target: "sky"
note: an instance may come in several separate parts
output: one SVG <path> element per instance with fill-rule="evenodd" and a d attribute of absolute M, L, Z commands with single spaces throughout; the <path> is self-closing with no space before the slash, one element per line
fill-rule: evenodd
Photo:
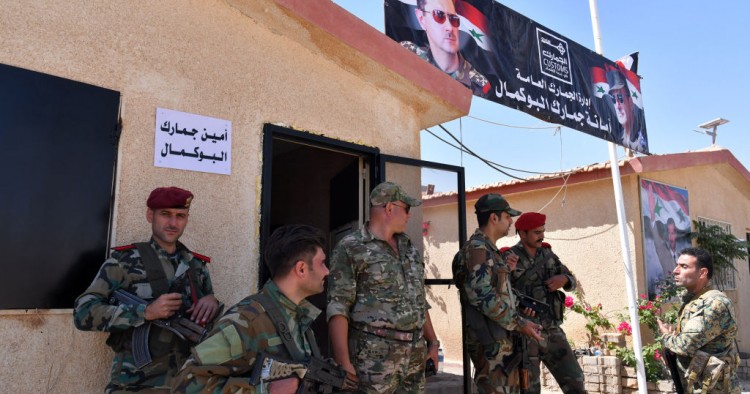
<path fill-rule="evenodd" d="M 750 86 L 748 34 L 745 17 L 750 9 L 750 2 L 720 0 L 715 2 L 663 0 L 633 0 L 626 2 L 606 0 L 597 2 L 603 55 L 612 61 L 639 51 L 638 74 L 642 77 L 641 86 L 651 154 L 668 154 L 699 150 L 711 146 L 711 136 L 695 132 L 698 125 L 720 117 L 731 121 L 719 127 L 716 144 L 730 150 L 745 167 L 750 167 L 750 149 L 747 145 L 750 119 Z M 608 142 L 566 127 L 557 132 L 554 124 L 546 123 L 522 112 L 474 96 L 468 116 L 443 124 L 470 149 L 486 159 L 511 168 L 540 173 L 556 172 L 590 164 L 609 161 Z M 507 0 L 500 3 L 590 49 L 595 50 L 589 2 L 584 0 L 567 1 L 553 0 Z M 467 188 L 504 181 L 512 179 L 441 141 L 425 131 L 421 131 L 421 159 L 464 166 Z M 384 32 L 383 0 L 332 0 L 379 31 Z M 425 172 L 423 183 L 436 183 L 436 191 L 456 190 L 445 184 L 438 173 Z M 447 140 L 451 138 L 436 125 L 429 130 Z M 527 177 L 535 174 L 508 170 L 514 176 Z M 624 150 L 618 146 L 617 158 L 625 158 Z"/>

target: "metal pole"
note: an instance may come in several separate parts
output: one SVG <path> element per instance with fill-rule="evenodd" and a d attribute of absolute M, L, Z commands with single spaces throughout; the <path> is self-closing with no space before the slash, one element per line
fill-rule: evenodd
<path fill-rule="evenodd" d="M 648 392 L 642 350 L 642 344 L 636 304 L 637 298 L 634 283 L 634 278 L 631 261 L 630 250 L 627 235 L 627 230 L 620 173 L 616 155 L 616 147 L 614 143 L 608 142 L 611 171 L 614 190 L 619 231 L 625 274 L 625 282 L 628 299 L 628 306 L 632 329 L 633 344 L 636 362 L 638 389 L 640 394 L 647 394 Z M 589 0 L 590 11 L 596 52 L 601 55 L 603 54 L 598 18 L 597 0 Z"/>

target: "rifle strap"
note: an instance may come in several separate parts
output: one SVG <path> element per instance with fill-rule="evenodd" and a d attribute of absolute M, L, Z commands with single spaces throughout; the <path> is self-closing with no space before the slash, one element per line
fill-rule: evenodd
<path fill-rule="evenodd" d="M 294 361 L 302 361 L 306 359 L 303 351 L 295 343 L 286 321 L 282 317 L 280 309 L 271 299 L 266 293 L 257 293 L 254 297 L 263 307 L 271 320 L 288 352 Z M 320 352 L 318 347 L 312 329 L 312 325 L 305 331 L 305 336 L 310 346 L 311 350 L 313 356 L 320 358 Z"/>
<path fill-rule="evenodd" d="M 169 292 L 169 283 L 161 262 L 156 252 L 148 242 L 143 242 L 139 243 L 135 243 L 141 257 L 141 260 L 146 270 L 147 277 L 152 290 L 152 294 L 154 299 L 158 298 L 161 295 Z"/>
<path fill-rule="evenodd" d="M 517 255 L 521 256 L 522 255 L 516 252 L 520 251 L 525 256 L 529 257 L 529 261 L 533 264 L 532 267 L 524 271 L 522 275 L 514 281 L 513 287 L 519 289 L 524 289 L 527 281 L 529 277 L 533 274 L 537 273 L 545 268 L 545 264 L 535 264 L 535 256 L 530 256 L 522 246 L 517 245 L 512 248 Z M 545 281 L 548 278 L 544 278 Z"/>

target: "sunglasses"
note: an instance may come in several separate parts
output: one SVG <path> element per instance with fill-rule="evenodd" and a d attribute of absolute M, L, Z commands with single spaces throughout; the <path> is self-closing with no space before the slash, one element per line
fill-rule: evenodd
<path fill-rule="evenodd" d="M 407 214 L 411 213 L 410 212 L 411 206 L 407 205 L 399 205 L 392 202 L 391 204 L 397 206 L 398 206 L 404 209 Z"/>
<path fill-rule="evenodd" d="M 611 94 L 609 95 L 613 103 L 617 103 L 619 101 L 620 104 L 624 103 L 624 97 L 622 93 L 618 93 L 613 95 Z"/>
<path fill-rule="evenodd" d="M 447 13 L 443 11 L 435 9 L 431 11 L 434 21 L 439 24 L 443 24 L 447 18 L 453 27 L 459 27 L 460 23 L 460 18 L 457 14 L 453 14 Z M 422 9 L 419 11 L 425 12 L 429 12 L 429 11 Z"/>

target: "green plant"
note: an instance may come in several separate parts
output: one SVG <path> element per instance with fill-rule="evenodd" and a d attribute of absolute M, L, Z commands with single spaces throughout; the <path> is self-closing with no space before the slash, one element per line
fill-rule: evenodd
<path fill-rule="evenodd" d="M 602 342 L 599 331 L 600 327 L 602 329 L 612 330 L 614 327 L 602 312 L 602 304 L 599 304 L 593 307 L 585 301 L 580 293 L 576 293 L 577 300 L 570 296 L 566 297 L 565 306 L 571 310 L 584 316 L 587 321 L 585 327 L 587 331 L 588 341 L 588 347 L 601 346 Z"/>
<path fill-rule="evenodd" d="M 661 359 L 662 357 L 662 347 L 661 343 L 657 342 L 653 344 L 644 345 L 642 348 L 644 367 L 647 381 L 654 382 L 669 377 L 668 373 Z M 619 347 L 616 350 L 616 356 L 622 360 L 623 364 L 632 367 L 636 367 L 636 361 L 633 348 Z"/>
<path fill-rule="evenodd" d="M 695 239 L 698 245 L 709 252 L 713 259 L 714 268 L 718 271 L 730 269 L 736 271 L 734 264 L 734 260 L 739 259 L 744 259 L 748 257 L 748 248 L 750 248 L 750 241 L 744 241 L 737 238 L 732 234 L 727 232 L 721 227 L 717 225 L 710 225 L 694 220 L 693 223 L 695 231 L 691 232 L 690 236 Z"/>

